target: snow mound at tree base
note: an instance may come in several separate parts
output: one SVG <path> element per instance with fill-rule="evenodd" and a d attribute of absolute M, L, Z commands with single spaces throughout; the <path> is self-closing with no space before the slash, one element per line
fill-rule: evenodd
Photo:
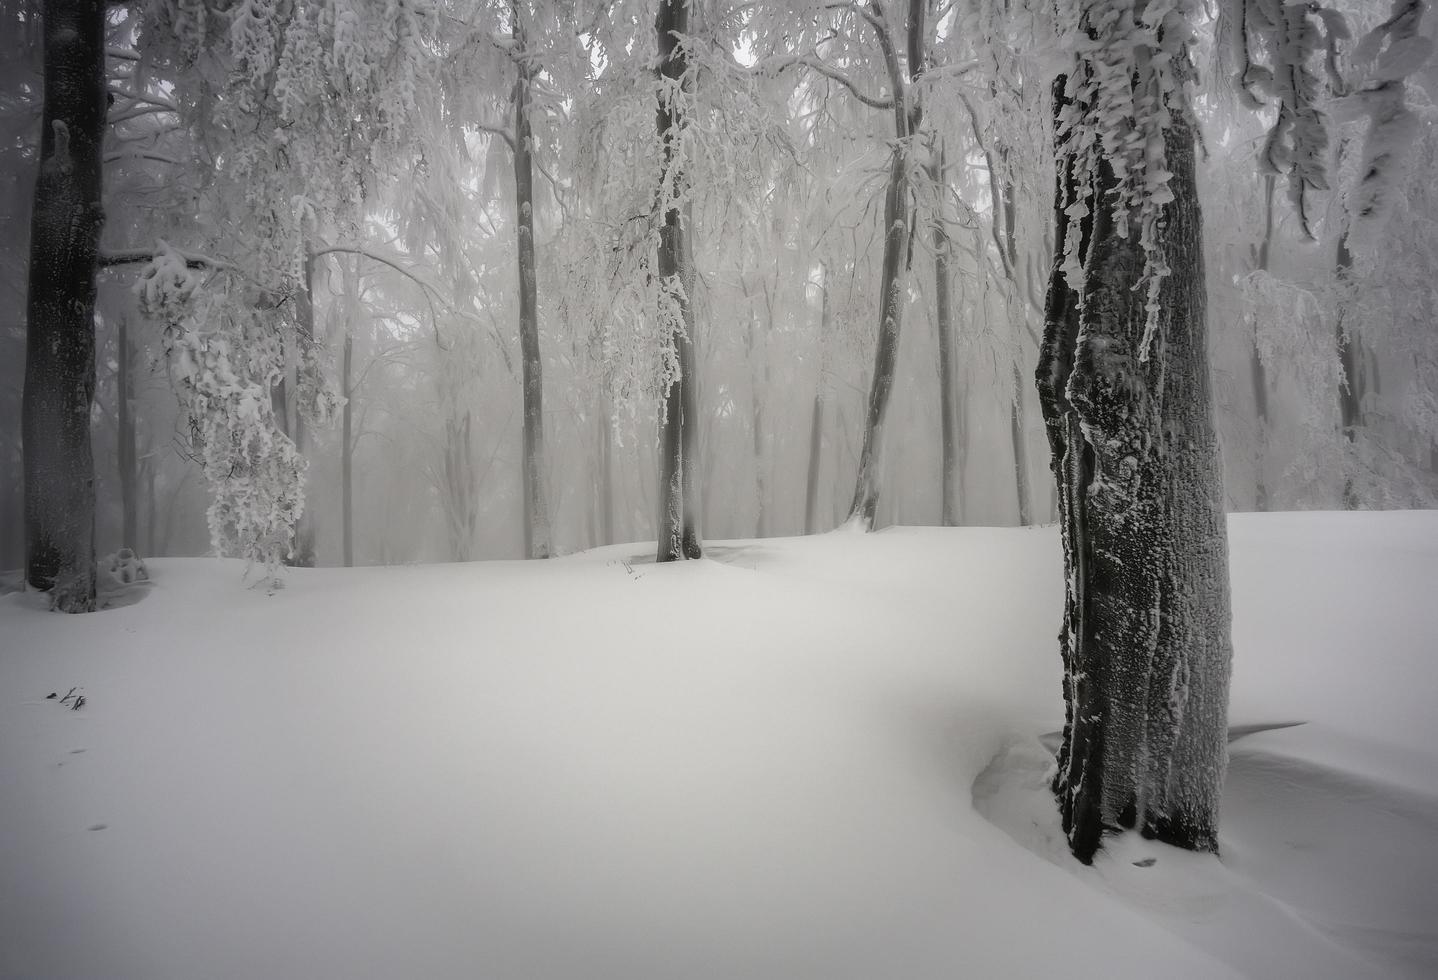
<path fill-rule="evenodd" d="M 1220 857 L 1191 854 L 1127 833 L 1109 838 L 1091 870 L 1070 859 L 1050 786 L 1055 766 L 1050 746 L 1039 740 L 1016 740 L 999 753 L 973 783 L 974 808 L 1019 844 L 1250 975 L 1323 977 L 1438 976 L 1438 803 L 1429 786 L 1410 786 L 1304 758 L 1317 745 L 1362 744 L 1348 735 L 1305 731 L 1290 723 L 1246 725 L 1234 733 L 1223 799 Z"/>
<path fill-rule="evenodd" d="M 0 978 L 457 978 L 496 980 L 936 980 L 955 977 L 1169 978 L 1423 976 L 1429 970 L 1435 884 L 1431 827 L 1420 799 L 1437 795 L 1438 514 L 1242 515 L 1231 519 L 1236 653 L 1231 724 L 1307 723 L 1238 739 L 1217 860 L 1120 837 L 1089 870 L 1065 860 L 1043 775 L 1051 757 L 1036 737 L 1062 724 L 1057 641 L 1062 585 L 1058 536 L 1050 529 L 919 529 L 714 544 L 712 560 L 661 565 L 628 561 L 654 549 L 637 543 L 544 562 L 289 571 L 283 591 L 248 588 L 240 561 L 150 559 L 146 601 L 90 616 L 54 616 L 31 593 L 0 597 Z M 88 699 L 76 712 L 44 699 L 74 686 Z"/>

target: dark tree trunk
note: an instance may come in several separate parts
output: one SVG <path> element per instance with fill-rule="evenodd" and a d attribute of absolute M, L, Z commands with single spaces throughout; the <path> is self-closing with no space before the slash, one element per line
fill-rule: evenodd
<path fill-rule="evenodd" d="M 343 567 L 353 567 L 353 437 L 352 432 L 353 400 L 352 373 L 353 339 L 347 325 L 343 348 L 342 375 L 342 386 L 344 401 L 342 412 L 342 539 Z"/>
<path fill-rule="evenodd" d="M 134 407 L 133 350 L 129 339 L 127 318 L 121 316 L 118 326 L 117 351 L 118 374 L 117 381 L 118 432 L 118 472 L 122 505 L 122 523 L 121 546 L 139 555 L 137 508 L 137 466 L 136 427 L 133 412 Z"/>
<path fill-rule="evenodd" d="M 941 140 L 928 170 L 935 197 L 932 231 L 935 268 L 935 300 L 939 382 L 941 461 L 941 526 L 958 526 L 961 522 L 961 506 L 958 483 L 960 449 L 957 430 L 956 384 L 956 368 L 953 349 L 954 333 L 951 298 L 950 249 L 944 214 L 946 159 Z"/>
<path fill-rule="evenodd" d="M 530 111 L 533 81 L 536 71 L 531 61 L 522 55 L 517 59 L 518 75 L 514 90 L 514 163 L 516 196 L 519 285 L 519 328 L 522 368 L 523 447 L 522 474 L 525 555 L 530 558 L 548 558 L 551 553 L 551 534 L 543 474 L 544 456 L 543 386 L 537 300 L 537 280 L 534 235 L 533 144 Z M 515 45 L 522 52 L 526 44 L 519 0 L 514 0 L 511 7 Z"/>
<path fill-rule="evenodd" d="M 44 11 L 44 104 L 40 171 L 35 187 L 31 230 L 25 384 L 22 409 L 28 582 L 37 589 L 53 589 L 55 608 L 72 613 L 95 609 L 94 480 L 90 419 L 94 390 L 95 333 L 93 325 L 98 242 L 103 219 L 101 199 L 103 142 L 106 114 L 104 58 L 104 4 L 97 0 L 46 0 Z"/>
<path fill-rule="evenodd" d="M 1360 340 L 1349 328 L 1340 310 L 1335 329 L 1337 349 L 1343 376 L 1338 389 L 1340 432 L 1350 448 L 1356 443 L 1359 429 L 1363 426 L 1362 404 L 1365 393 L 1365 376 L 1362 366 L 1364 358 Z M 1348 233 L 1346 229 L 1338 241 L 1335 265 L 1335 279 L 1343 286 L 1351 283 L 1352 256 L 1348 244 Z M 1342 499 L 1344 509 L 1357 510 L 1361 504 L 1352 471 L 1354 460 L 1345 460 Z"/>
<path fill-rule="evenodd" d="M 1255 509 L 1261 511 L 1269 510 L 1269 494 L 1266 481 L 1265 467 L 1269 422 L 1268 387 L 1266 372 L 1257 341 L 1257 325 L 1255 321 L 1255 336 L 1250 355 L 1250 379 L 1255 404 L 1256 428 L 1254 460 L 1255 474 Z M 1274 223 L 1274 202 L 1276 178 L 1272 175 L 1265 177 L 1265 221 L 1264 234 L 1256 254 L 1256 269 L 1266 273 L 1269 269 Z"/>
<path fill-rule="evenodd" d="M 679 145 L 686 125 L 681 104 L 661 96 L 656 115 L 657 131 L 664 150 L 661 198 L 664 213 L 658 256 L 658 274 L 662 281 L 679 285 L 671 298 L 676 308 L 668 337 L 675 349 L 678 373 L 665 389 L 660 424 L 660 470 L 657 562 L 701 558 L 702 551 L 697 527 L 696 434 L 698 420 L 692 296 L 695 282 L 689 236 L 693 213 L 680 202 L 686 182 Z M 661 76 L 679 82 L 683 92 L 676 99 L 688 98 L 687 59 L 678 45 L 676 34 L 688 33 L 689 0 L 660 0 L 656 21 Z"/>
<path fill-rule="evenodd" d="M 1145 264 L 1137 227 L 1121 238 L 1111 201 L 1112 171 L 1101 162 L 1096 186 L 1075 186 L 1070 160 L 1060 145 L 1061 176 L 1056 213 L 1058 243 L 1068 235 L 1066 206 L 1081 194 L 1090 212 L 1081 234 L 1085 300 L 1082 307 L 1055 257 L 1037 380 L 1058 484 L 1067 587 L 1061 645 L 1067 718 L 1054 787 L 1071 848 L 1080 861 L 1090 861 L 1105 830 L 1138 826 L 1145 835 L 1195 850 L 1216 850 L 1219 793 L 1226 760 L 1226 717 L 1231 656 L 1226 537 L 1206 351 L 1204 275 L 1191 129 L 1185 112 L 1175 108 L 1164 142 L 1174 199 L 1161 215 L 1163 259 L 1172 271 L 1162 282 L 1158 323 L 1151 350 L 1144 350 L 1146 289 L 1136 290 Z M 1062 102 L 1062 78 L 1055 86 L 1056 102 Z"/>

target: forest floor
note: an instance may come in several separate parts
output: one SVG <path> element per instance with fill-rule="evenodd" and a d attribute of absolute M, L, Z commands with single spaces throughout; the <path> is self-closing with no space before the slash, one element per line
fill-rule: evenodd
<path fill-rule="evenodd" d="M 1433 513 L 1236 515 L 1230 519 L 1236 653 L 1221 858 L 1188 854 L 1128 836 L 1110 841 L 1091 869 L 1066 858 L 1046 782 L 1062 712 L 1057 642 L 1062 583 L 1055 529 L 908 529 L 713 544 L 710 561 L 654 566 L 647 546 L 617 546 L 546 562 L 291 571 L 282 591 L 248 588 L 235 561 L 157 559 L 143 600 L 87 617 L 52 616 L 33 593 L 0 597 L 0 976 L 8 978 L 583 978 L 587 980 L 934 980 L 959 977 L 1423 977 L 1438 970 L 1438 512 Z M 74 688 L 88 699 L 78 711 L 57 702 Z"/>

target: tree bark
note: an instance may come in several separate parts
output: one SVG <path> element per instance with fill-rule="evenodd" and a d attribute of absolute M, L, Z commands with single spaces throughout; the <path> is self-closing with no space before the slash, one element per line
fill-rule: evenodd
<path fill-rule="evenodd" d="M 118 470 L 122 507 L 121 547 L 139 555 L 137 508 L 137 465 L 136 429 L 133 411 L 134 407 L 133 350 L 129 338 L 127 317 L 121 316 L 118 323 L 117 350 Z"/>
<path fill-rule="evenodd" d="M 904 311 L 911 223 L 909 199 L 909 141 L 912 119 L 909 110 L 909 87 L 905 82 L 892 42 L 880 19 L 874 23 L 889 75 L 894 99 L 895 133 L 884 213 L 885 233 L 880 292 L 880 313 L 874 367 L 870 386 L 854 496 L 848 522 L 865 531 L 873 529 L 881 488 L 881 470 L 885 422 L 891 393 Z"/>
<path fill-rule="evenodd" d="M 309 462 L 310 440 L 303 414 L 302 393 L 305 389 L 300 376 L 303 370 L 306 356 L 316 334 L 313 295 L 314 278 L 316 259 L 312 251 L 307 250 L 296 304 L 298 333 L 294 369 L 289 374 L 290 386 L 285 404 L 288 421 L 287 429 L 295 444 L 296 451 Z M 313 516 L 313 502 L 307 492 L 295 530 L 294 544 L 288 563 L 296 567 L 314 567 L 316 561 Z"/>
<path fill-rule="evenodd" d="M 953 349 L 954 333 L 951 298 L 950 247 L 944 214 L 946 155 L 941 139 L 928 168 L 935 199 L 932 230 L 935 270 L 935 304 L 938 358 L 941 458 L 941 526 L 958 526 L 961 522 L 961 506 L 958 483 L 960 449 L 957 430 L 956 383 L 956 368 Z"/>
<path fill-rule="evenodd" d="M 512 0 L 513 37 L 520 54 L 517 58 L 517 78 L 514 90 L 514 168 L 516 199 L 519 284 L 519 327 L 522 369 L 522 436 L 523 442 L 522 479 L 525 553 L 528 558 L 548 558 L 551 553 L 551 534 L 544 480 L 544 431 L 542 371 L 537 300 L 537 280 L 534 235 L 533 145 L 530 111 L 535 68 L 523 53 L 526 43 L 519 0 Z"/>
<path fill-rule="evenodd" d="M 1335 327 L 1336 345 L 1343 375 L 1337 393 L 1341 434 L 1351 449 L 1357 441 L 1358 430 L 1364 425 L 1362 406 L 1365 378 L 1362 368 L 1363 354 L 1361 343 L 1348 327 L 1340 308 Z M 1347 286 L 1351 281 L 1352 257 L 1348 243 L 1348 232 L 1346 228 L 1338 241 L 1335 265 L 1335 278 L 1340 285 Z M 1352 473 L 1353 462 L 1351 458 L 1345 462 L 1342 501 L 1345 510 L 1357 510 L 1361 503 Z"/>
<path fill-rule="evenodd" d="M 1254 460 L 1255 474 L 1255 510 L 1266 511 L 1269 506 L 1269 494 L 1266 482 L 1265 465 L 1269 424 L 1268 385 L 1265 366 L 1260 353 L 1257 338 L 1257 324 L 1255 321 L 1255 335 L 1250 354 L 1250 377 L 1255 406 L 1257 432 L 1255 438 Z M 1264 179 L 1265 195 L 1265 221 L 1264 234 L 1257 251 L 1255 268 L 1264 273 L 1269 271 L 1274 222 L 1274 205 L 1276 177 L 1269 175 Z"/>
<path fill-rule="evenodd" d="M 823 282 L 821 296 L 820 334 L 818 342 L 820 367 L 815 390 L 811 419 L 805 505 L 805 529 L 808 534 L 817 534 L 819 485 L 819 480 L 822 458 L 822 437 L 824 418 L 825 375 L 827 368 L 827 347 L 832 318 L 827 268 L 821 264 L 821 278 Z"/>
<path fill-rule="evenodd" d="M 1175 106 L 1164 142 L 1174 201 L 1163 207 L 1161 249 L 1170 273 L 1162 282 L 1159 319 L 1151 350 L 1144 351 L 1146 289 L 1136 290 L 1145 264 L 1137 226 L 1121 238 L 1109 190 L 1115 184 L 1112 170 L 1102 161 L 1094 186 L 1076 186 L 1072 160 L 1060 145 L 1060 183 L 1056 202 L 1057 242 L 1066 241 L 1069 204 L 1081 194 L 1091 215 L 1082 226 L 1083 305 L 1062 271 L 1063 255 L 1055 256 L 1037 379 L 1059 492 L 1067 584 L 1061 641 L 1067 721 L 1054 786 L 1071 849 L 1080 860 L 1090 862 L 1105 830 L 1139 826 L 1144 835 L 1194 850 L 1216 850 L 1219 793 L 1226 761 L 1226 718 L 1231 657 L 1226 536 L 1206 351 L 1204 275 L 1191 127 L 1186 112 Z M 1055 84 L 1055 102 L 1062 104 L 1063 78 Z"/>
<path fill-rule="evenodd" d="M 343 346 L 342 383 L 344 402 L 342 410 L 342 547 L 344 567 L 353 567 L 353 470 L 352 401 L 353 397 L 352 374 L 353 339 L 351 331 L 352 324 L 347 324 L 346 333 Z"/>
<path fill-rule="evenodd" d="M 104 4 L 98 0 L 46 0 L 44 12 L 44 104 L 39 174 L 35 187 L 31 229 L 25 384 L 22 408 L 28 582 L 37 589 L 52 589 L 55 608 L 71 613 L 95 609 L 94 478 L 90 417 L 94 391 L 94 314 L 98 242 L 102 224 L 102 152 L 107 104 L 104 65 Z"/>
<path fill-rule="evenodd" d="M 664 149 L 660 197 L 663 215 L 658 254 L 659 280 L 678 286 L 670 297 L 674 306 L 668 339 L 674 346 L 678 370 L 665 389 L 660 421 L 660 466 L 657 562 L 700 558 L 702 551 L 696 521 L 698 512 L 695 473 L 698 414 L 695 371 L 693 289 L 695 281 L 689 237 L 693 212 L 681 203 L 687 178 L 682 169 L 683 156 L 678 149 L 686 123 L 680 99 L 686 98 L 691 84 L 687 77 L 687 61 L 675 35 L 688 33 L 689 0 L 660 0 L 655 23 L 662 77 L 679 83 L 682 94 L 673 99 L 659 98 L 656 116 L 657 133 Z"/>

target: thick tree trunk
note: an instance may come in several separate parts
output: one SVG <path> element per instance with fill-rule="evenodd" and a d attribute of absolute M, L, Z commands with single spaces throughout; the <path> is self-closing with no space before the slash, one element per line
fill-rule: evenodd
<path fill-rule="evenodd" d="M 1145 350 L 1145 290 L 1136 290 L 1145 262 L 1136 227 L 1120 238 L 1111 202 L 1112 172 L 1102 163 L 1097 186 L 1075 187 L 1070 173 L 1061 177 L 1056 213 L 1058 243 L 1067 237 L 1067 205 L 1080 194 L 1090 210 L 1082 235 L 1085 300 L 1082 307 L 1055 259 L 1037 380 L 1058 484 L 1067 583 L 1062 645 L 1067 720 L 1054 787 L 1071 848 L 1079 860 L 1090 861 L 1105 830 L 1138 826 L 1145 835 L 1195 850 L 1216 850 L 1219 793 L 1226 760 L 1226 717 L 1231 656 L 1226 537 L 1206 351 L 1204 276 L 1191 127 L 1177 109 L 1164 141 L 1174 200 L 1162 210 L 1163 257 L 1171 272 L 1162 282 L 1159 318 L 1151 350 Z M 1060 146 L 1061 164 L 1072 165 Z"/>
<path fill-rule="evenodd" d="M 139 555 L 137 507 L 137 472 L 136 429 L 133 411 L 134 407 L 133 350 L 129 339 L 127 318 L 121 316 L 118 325 L 117 350 L 118 470 L 122 507 L 121 546 Z"/>
<path fill-rule="evenodd" d="M 52 589 L 55 608 L 72 613 L 95 609 L 94 476 L 89 416 L 94 392 L 94 312 L 98 241 L 103 219 L 101 195 L 106 96 L 104 65 L 104 4 L 98 0 L 46 0 L 44 12 L 44 112 L 39 174 L 35 187 L 31 230 L 25 384 L 22 408 L 28 582 L 37 589 Z"/>
<path fill-rule="evenodd" d="M 353 406 L 352 370 L 353 338 L 347 325 L 343 348 L 342 375 L 342 385 L 344 400 L 342 411 L 342 550 L 344 567 L 353 567 L 353 441 L 352 428 Z"/>
<path fill-rule="evenodd" d="M 526 557 L 547 558 L 551 553 L 551 533 L 544 481 L 544 433 L 542 363 L 539 336 L 536 265 L 534 237 L 533 147 L 530 108 L 535 67 L 526 57 L 518 58 L 518 76 L 514 91 L 514 161 L 517 219 L 519 286 L 519 327 L 522 361 L 523 454 L 522 465 Z M 516 45 L 523 52 L 525 41 L 519 1 L 512 2 L 513 34 Z"/>
<path fill-rule="evenodd" d="M 942 142 L 940 142 L 928 169 L 935 197 L 932 231 L 935 269 L 935 300 L 939 383 L 941 462 L 941 526 L 958 526 L 961 522 L 961 506 L 958 483 L 960 449 L 957 431 L 956 384 L 956 368 L 953 349 L 954 333 L 951 298 L 950 247 L 944 212 L 946 159 Z"/>
<path fill-rule="evenodd" d="M 663 147 L 663 173 L 660 196 L 664 213 L 658 256 L 658 273 L 661 281 L 678 286 L 669 298 L 673 305 L 668 341 L 674 345 L 678 372 L 665 389 L 660 422 L 660 464 L 657 562 L 699 558 L 702 552 L 697 526 L 696 440 L 698 420 L 692 296 L 695 281 L 689 237 L 693 214 L 680 202 L 686 182 L 678 146 L 686 124 L 680 100 L 688 97 L 687 62 L 675 35 L 688 33 L 689 0 L 660 0 L 656 21 L 661 76 L 680 83 L 681 93 L 672 101 L 661 95 L 656 114 L 657 131 Z"/>

